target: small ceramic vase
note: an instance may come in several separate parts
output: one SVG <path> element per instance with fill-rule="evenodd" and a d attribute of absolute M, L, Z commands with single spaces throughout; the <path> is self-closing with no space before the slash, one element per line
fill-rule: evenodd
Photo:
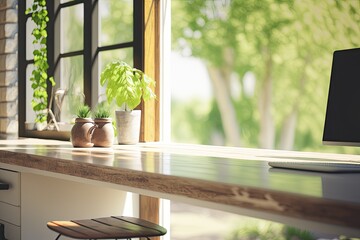
<path fill-rule="evenodd" d="M 85 147 L 83 148 L 93 147 L 92 138 L 93 132 L 95 128 L 94 125 L 94 121 L 90 118 L 75 118 L 75 123 L 71 130 L 71 141 L 74 147 Z"/>
<path fill-rule="evenodd" d="M 95 118 L 94 121 L 95 123 L 95 127 L 92 139 L 94 146 L 99 147 L 110 147 L 113 145 L 114 139 L 114 130 L 112 124 L 112 119 L 110 118 Z"/>

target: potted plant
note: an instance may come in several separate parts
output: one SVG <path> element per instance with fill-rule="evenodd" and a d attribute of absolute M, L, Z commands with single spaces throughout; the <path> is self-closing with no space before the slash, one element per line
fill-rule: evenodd
<path fill-rule="evenodd" d="M 106 85 L 106 95 L 109 103 L 115 101 L 116 105 L 122 110 L 115 111 L 117 134 L 118 144 L 134 144 L 139 142 L 141 115 L 141 110 L 134 110 L 141 102 L 141 100 L 147 101 L 156 97 L 152 89 L 155 85 L 155 81 L 149 77 L 140 70 L 132 67 L 122 61 L 114 61 L 108 64 L 107 64 L 100 77 L 100 82 L 102 86 Z"/>
<path fill-rule="evenodd" d="M 49 77 L 47 72 L 49 67 L 47 59 L 47 32 L 46 27 L 49 20 L 48 13 L 46 6 L 46 1 L 42 0 L 34 0 L 31 6 L 26 10 L 25 14 L 30 14 L 31 18 L 35 25 L 31 33 L 34 38 L 33 43 L 36 49 L 33 51 L 34 61 L 34 69 L 30 78 L 31 84 L 33 91 L 33 98 L 31 102 L 32 107 L 36 115 L 35 120 L 38 130 L 46 128 L 47 124 L 47 120 L 49 112 L 48 100 L 48 96 L 47 87 L 49 82 L 52 87 L 56 85 L 53 77 Z"/>
<path fill-rule="evenodd" d="M 108 107 L 104 102 L 100 102 L 102 103 L 99 103 L 96 109 L 94 114 L 94 118 L 95 128 L 93 133 L 92 142 L 96 147 L 110 147 L 113 145 L 114 141 L 114 129 L 112 124 L 112 120 L 110 117 L 110 111 Z"/>
<path fill-rule="evenodd" d="M 94 121 L 90 118 L 91 114 L 91 111 L 89 106 L 85 105 L 80 105 L 77 111 L 77 118 L 75 119 L 75 123 L 71 130 L 71 141 L 74 147 L 93 147 L 92 138 L 93 133 L 94 129 Z"/>

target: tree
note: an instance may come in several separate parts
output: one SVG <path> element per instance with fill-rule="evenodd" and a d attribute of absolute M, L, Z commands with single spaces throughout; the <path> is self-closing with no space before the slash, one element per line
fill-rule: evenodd
<path fill-rule="evenodd" d="M 304 141 L 309 135 L 320 143 L 331 62 L 331 54 L 334 49 L 354 47 L 360 37 L 357 8 L 359 8 L 360 1 L 329 1 L 261 0 L 236 0 L 214 1 L 173 1 L 172 21 L 176 23 L 172 27 L 172 33 L 174 49 L 188 53 L 203 60 L 207 66 L 220 115 L 225 136 L 229 145 L 239 145 L 244 121 L 241 114 L 247 108 L 257 106 L 254 110 L 252 126 L 258 126 L 259 137 L 256 143 L 241 143 L 241 145 L 256 145 L 262 148 L 271 148 L 294 149 L 294 143 L 297 149 L 303 149 L 311 146 L 312 142 Z M 246 96 L 243 75 L 249 72 L 255 73 L 257 83 L 254 97 Z M 241 94 L 237 100 L 231 97 L 230 76 L 235 73 L 240 76 Z"/>

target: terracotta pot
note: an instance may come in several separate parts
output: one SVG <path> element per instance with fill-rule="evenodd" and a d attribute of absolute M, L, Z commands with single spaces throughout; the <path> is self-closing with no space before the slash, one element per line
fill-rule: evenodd
<path fill-rule="evenodd" d="M 90 118 L 75 118 L 75 123 L 71 130 L 71 141 L 74 147 L 93 147 L 94 144 L 91 141 L 93 132 L 95 128 L 94 123 L 94 121 Z"/>
<path fill-rule="evenodd" d="M 112 124 L 112 119 L 110 118 L 95 118 L 94 120 L 95 124 L 95 128 L 93 134 L 92 141 L 94 144 L 94 146 L 101 147 L 110 147 L 113 145 L 114 139 L 114 130 Z"/>
<path fill-rule="evenodd" d="M 135 144 L 139 142 L 140 131 L 141 115 L 141 110 L 133 110 L 131 111 L 115 111 L 116 117 L 117 135 L 118 143 L 121 144 Z"/>

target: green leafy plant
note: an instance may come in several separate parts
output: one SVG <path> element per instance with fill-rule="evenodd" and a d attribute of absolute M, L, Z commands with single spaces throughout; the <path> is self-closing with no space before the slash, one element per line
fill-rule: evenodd
<path fill-rule="evenodd" d="M 271 222 L 263 221 L 256 221 L 256 222 L 244 225 L 234 230 L 226 239 L 229 240 L 235 240 L 239 239 L 248 240 L 254 240 L 252 239 L 263 240 L 273 239 L 282 240 L 291 240 L 295 239 L 308 240 L 314 240 L 316 239 L 311 232 L 280 224 Z"/>
<path fill-rule="evenodd" d="M 91 115 L 91 110 L 89 106 L 85 105 L 80 105 L 77 110 L 77 117 L 80 118 L 89 118 Z"/>
<path fill-rule="evenodd" d="M 53 77 L 48 77 L 47 71 L 49 67 L 47 59 L 47 32 L 46 28 L 49 20 L 48 13 L 46 6 L 46 0 L 34 0 L 32 5 L 26 10 L 25 14 L 31 14 L 31 19 L 36 24 L 31 34 L 34 38 L 33 42 L 35 49 L 33 52 L 34 60 L 34 70 L 32 71 L 32 75 L 30 79 L 33 92 L 33 98 L 31 104 L 33 109 L 36 114 L 35 122 L 41 123 L 47 121 L 48 109 L 48 98 L 47 87 L 48 81 L 53 87 L 55 84 Z"/>
<path fill-rule="evenodd" d="M 104 103 L 106 102 L 102 102 L 100 103 L 99 103 L 94 113 L 94 117 L 97 118 L 109 118 L 111 114 L 110 113 L 109 107 Z"/>
<path fill-rule="evenodd" d="M 130 111 L 139 105 L 142 99 L 145 101 L 156 98 L 156 96 L 152 89 L 155 85 L 155 81 L 139 70 L 130 66 L 126 63 L 122 61 L 114 61 L 108 64 L 107 64 L 100 77 L 100 82 L 103 87 L 106 83 L 106 95 L 109 103 L 115 100 L 116 105 L 120 107 L 124 106 L 125 111 Z"/>
<path fill-rule="evenodd" d="M 314 240 L 316 239 L 312 233 L 308 231 L 304 230 L 289 226 L 284 226 L 283 229 L 283 233 L 285 237 L 286 240 L 289 239 L 293 239 L 310 240 Z"/>

